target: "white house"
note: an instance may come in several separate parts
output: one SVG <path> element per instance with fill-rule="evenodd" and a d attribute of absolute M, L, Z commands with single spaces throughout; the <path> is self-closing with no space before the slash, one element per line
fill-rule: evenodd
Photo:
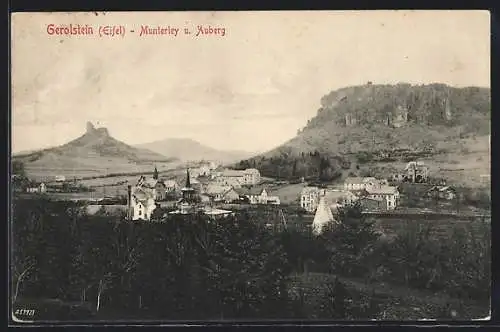
<path fill-rule="evenodd" d="M 394 210 L 397 206 L 400 195 L 397 187 L 391 186 L 383 185 L 381 186 L 367 186 L 366 190 L 368 194 L 367 197 L 374 199 L 380 199 L 384 200 L 386 205 L 385 208 L 388 210 Z"/>
<path fill-rule="evenodd" d="M 359 198 L 357 195 L 349 191 L 341 190 L 327 190 L 322 194 L 325 198 L 326 203 L 332 205 L 337 206 L 341 206 L 352 203 L 358 200 Z"/>
<path fill-rule="evenodd" d="M 55 177 L 55 181 L 58 182 L 62 182 L 66 181 L 66 177 L 62 175 L 56 175 Z"/>
<path fill-rule="evenodd" d="M 132 191 L 131 198 L 132 220 L 150 220 L 152 212 L 155 210 L 156 206 L 154 196 L 154 191 L 139 187 L 134 187 Z"/>
<path fill-rule="evenodd" d="M 409 178 L 411 182 L 418 182 L 416 183 L 426 182 L 428 178 L 429 174 L 429 167 L 424 164 L 424 162 L 420 161 L 411 161 L 405 166 L 405 170 L 408 180 Z"/>
<path fill-rule="evenodd" d="M 164 200 L 166 197 L 166 187 L 164 182 L 154 178 L 146 178 L 143 176 L 141 176 L 138 181 L 137 184 L 138 187 L 147 188 L 148 190 L 152 190 L 153 194 L 153 198 L 155 201 L 158 200 Z"/>
<path fill-rule="evenodd" d="M 363 177 L 347 177 L 344 182 L 344 189 L 347 190 L 361 190 L 366 188 L 366 182 L 365 182 Z"/>
<path fill-rule="evenodd" d="M 44 193 L 48 190 L 47 189 L 46 185 L 43 182 L 37 185 L 34 185 L 27 188 L 26 189 L 27 192 L 32 193 Z"/>
<path fill-rule="evenodd" d="M 242 170 L 236 170 L 226 169 L 221 172 L 216 171 L 212 173 L 216 176 L 217 182 L 222 185 L 229 185 L 234 187 L 238 187 L 242 185 L 254 185 L 259 184 L 261 180 L 261 176 L 259 170 L 252 168 Z"/>
<path fill-rule="evenodd" d="M 320 193 L 320 189 L 317 187 L 306 187 L 302 189 L 300 196 L 300 207 L 309 212 L 315 212 L 319 201 Z"/>
<path fill-rule="evenodd" d="M 198 176 L 210 176 L 211 170 L 209 165 L 207 164 L 208 165 L 203 165 L 199 167 L 198 172 Z"/>
<path fill-rule="evenodd" d="M 349 191 L 354 190 L 354 191 L 358 190 L 362 190 L 367 188 L 367 186 L 379 186 L 386 185 L 388 184 L 387 180 L 383 179 L 378 179 L 374 177 L 347 177 L 344 182 L 344 189 Z"/>
<path fill-rule="evenodd" d="M 211 197 L 214 202 L 224 202 L 229 203 L 238 200 L 239 196 L 239 194 L 230 186 L 223 186 L 216 184 L 208 184 L 205 190 L 206 194 Z"/>
<path fill-rule="evenodd" d="M 280 205 L 280 198 L 277 196 L 269 195 L 267 190 L 264 188 L 241 188 L 236 191 L 242 195 L 248 198 L 250 204 L 269 204 Z"/>
<path fill-rule="evenodd" d="M 201 176 L 210 176 L 211 172 L 210 166 L 208 164 L 206 165 L 204 164 L 196 168 L 190 168 L 189 170 L 190 176 L 192 179 Z"/>
<path fill-rule="evenodd" d="M 216 183 L 220 185 L 227 186 L 231 186 L 235 188 L 239 188 L 243 183 L 244 185 L 244 175 L 245 177 L 244 171 L 238 170 L 231 170 L 227 169 L 223 171 L 222 171 L 220 175 L 221 176 L 216 177 Z"/>
<path fill-rule="evenodd" d="M 165 189 L 166 193 L 174 193 L 180 190 L 180 187 L 178 183 L 174 180 L 166 180 L 164 181 Z"/>
<path fill-rule="evenodd" d="M 243 183 L 247 185 L 254 185 L 259 184 L 261 180 L 261 176 L 259 170 L 258 170 L 254 168 L 249 168 L 244 171 L 244 176 Z"/>

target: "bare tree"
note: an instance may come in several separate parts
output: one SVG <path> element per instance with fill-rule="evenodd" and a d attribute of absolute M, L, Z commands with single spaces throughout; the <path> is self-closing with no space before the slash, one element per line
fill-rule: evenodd
<path fill-rule="evenodd" d="M 19 292 L 19 288 L 24 279 L 28 274 L 29 271 L 34 267 L 34 263 L 30 263 L 21 271 L 20 272 L 14 271 L 13 276 L 13 280 L 15 280 L 15 288 L 14 293 L 12 299 L 12 304 L 13 302 L 14 304 L 17 299 Z"/>

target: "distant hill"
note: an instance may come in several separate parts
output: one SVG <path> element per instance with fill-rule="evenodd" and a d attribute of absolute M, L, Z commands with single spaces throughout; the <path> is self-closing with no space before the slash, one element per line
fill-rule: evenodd
<path fill-rule="evenodd" d="M 150 150 L 167 156 L 171 156 L 183 161 L 188 161 L 211 160 L 227 163 L 234 162 L 252 156 L 252 152 L 238 151 L 228 151 L 218 150 L 204 145 L 192 139 L 176 138 L 170 138 L 168 139 L 137 145 L 136 147 Z"/>
<path fill-rule="evenodd" d="M 285 173 L 287 167 L 279 164 L 285 160 L 290 169 L 286 174 L 296 173 L 300 175 L 304 172 L 292 171 L 290 161 L 299 156 L 299 160 L 310 159 L 334 158 L 337 162 L 323 162 L 335 168 L 346 160 L 346 156 L 369 153 L 386 155 L 392 151 L 423 152 L 428 153 L 457 151 L 457 142 L 470 137 L 477 137 L 489 135 L 490 131 L 491 98 L 490 89 L 476 87 L 456 88 L 441 84 L 417 85 L 404 84 L 390 85 L 375 85 L 369 84 L 344 88 L 330 92 L 321 99 L 321 105 L 316 116 L 309 120 L 296 136 L 277 148 L 255 157 L 239 162 L 238 167 L 253 166 L 271 170 L 281 168 L 280 172 Z M 302 167 L 300 161 L 296 168 Z M 318 152 L 322 158 L 316 157 Z"/>
<path fill-rule="evenodd" d="M 161 163 L 173 162 L 175 158 L 168 157 L 151 151 L 130 146 L 112 137 L 106 128 L 96 128 L 89 122 L 87 126 L 85 134 L 65 144 L 60 146 L 27 153 L 15 154 L 13 160 L 24 162 L 26 169 L 35 169 L 51 171 L 60 171 L 74 173 L 79 171 L 91 171 L 104 170 L 108 173 L 135 170 L 135 165 L 139 165 L 145 163 L 151 164 L 156 162 Z"/>

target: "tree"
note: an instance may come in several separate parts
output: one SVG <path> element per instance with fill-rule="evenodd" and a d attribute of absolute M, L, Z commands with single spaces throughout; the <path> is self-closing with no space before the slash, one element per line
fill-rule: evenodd
<path fill-rule="evenodd" d="M 328 281 L 325 286 L 325 292 L 321 300 L 321 310 L 320 312 L 321 318 L 330 318 L 342 320 L 350 320 L 375 318 L 380 310 L 379 306 L 375 298 L 377 296 L 373 290 L 370 294 L 366 294 L 354 289 L 349 289 L 346 284 L 340 281 L 337 276 L 334 281 Z"/>
<path fill-rule="evenodd" d="M 363 213 L 359 203 L 355 203 L 338 209 L 338 218 L 339 224 L 333 223 L 328 224 L 324 232 L 320 235 L 320 239 L 324 242 L 325 249 L 329 257 L 329 264 L 332 271 L 342 274 L 350 275 L 363 276 L 368 272 L 365 264 L 374 247 L 380 235 L 376 232 L 374 222 L 367 220 Z"/>
<path fill-rule="evenodd" d="M 66 202 L 61 203 L 43 199 L 35 200 L 18 199 L 14 203 L 14 235 L 12 297 L 47 297 L 70 301 L 91 302 L 100 315 L 107 309 L 139 311 L 147 311 L 159 318 L 188 319 L 286 317 L 290 314 L 290 302 L 287 294 L 287 276 L 291 270 L 280 237 L 261 226 L 267 221 L 265 215 L 253 216 L 242 214 L 223 220 L 213 220 L 204 215 L 167 216 L 164 222 L 127 222 L 112 216 L 87 216 L 79 206 Z"/>
<path fill-rule="evenodd" d="M 20 176 L 26 176 L 24 164 L 23 162 L 17 160 L 13 160 L 12 163 L 12 174 Z"/>

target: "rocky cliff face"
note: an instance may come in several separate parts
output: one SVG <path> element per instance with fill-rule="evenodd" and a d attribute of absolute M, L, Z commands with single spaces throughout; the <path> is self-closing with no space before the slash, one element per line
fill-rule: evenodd
<path fill-rule="evenodd" d="M 321 106 L 316 116 L 309 120 L 305 126 L 299 130 L 297 136 L 279 147 L 263 155 L 267 157 L 284 154 L 297 154 L 318 151 L 331 154 L 357 153 L 367 151 L 402 149 L 416 150 L 434 148 L 438 145 L 446 147 L 447 142 L 454 142 L 468 136 L 483 136 L 489 134 L 491 109 L 490 96 L 490 89 L 477 87 L 457 88 L 441 84 L 419 85 L 402 84 L 392 85 L 380 85 L 369 84 L 361 86 L 356 86 L 344 88 L 330 92 L 321 99 Z"/>

